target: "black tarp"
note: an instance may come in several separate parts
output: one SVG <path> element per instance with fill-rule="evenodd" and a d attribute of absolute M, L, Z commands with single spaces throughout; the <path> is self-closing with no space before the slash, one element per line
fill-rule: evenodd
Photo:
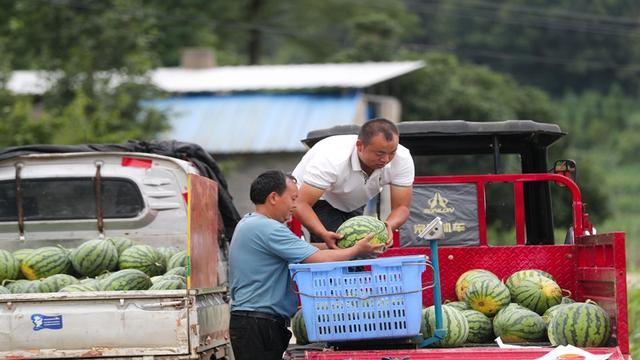
<path fill-rule="evenodd" d="M 132 152 L 156 154 L 175 158 L 191 162 L 197 168 L 201 175 L 218 182 L 218 206 L 224 225 L 225 236 L 230 240 L 240 216 L 233 202 L 232 196 L 228 191 L 227 183 L 216 161 L 200 145 L 172 140 L 168 141 L 144 141 L 130 140 L 122 144 L 93 144 L 71 145 L 31 145 L 6 148 L 0 150 L 0 161 L 28 154 L 63 153 L 86 152 Z"/>

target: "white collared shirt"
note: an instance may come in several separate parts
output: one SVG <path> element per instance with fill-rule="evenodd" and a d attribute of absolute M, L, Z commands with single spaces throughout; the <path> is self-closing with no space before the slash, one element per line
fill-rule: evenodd
<path fill-rule="evenodd" d="M 368 177 L 361 167 L 356 148 L 357 135 L 339 135 L 326 138 L 314 145 L 303 157 L 292 173 L 297 180 L 299 187 L 303 182 L 325 191 L 321 198 L 337 209 L 347 212 L 353 211 L 365 205 L 367 201 L 379 193 L 384 185 L 389 184 L 397 186 L 412 186 L 415 173 L 414 164 L 408 149 L 401 145 L 398 146 L 395 156 L 391 162 L 381 169 L 375 169 L 372 174 Z"/>

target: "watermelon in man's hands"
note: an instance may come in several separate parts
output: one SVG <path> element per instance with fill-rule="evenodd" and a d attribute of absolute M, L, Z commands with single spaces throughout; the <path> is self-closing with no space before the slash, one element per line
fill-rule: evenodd
<path fill-rule="evenodd" d="M 371 216 L 361 215 L 349 219 L 342 224 L 336 231 L 336 233 L 343 236 L 336 244 L 339 248 L 348 248 L 354 246 L 357 241 L 361 240 L 369 234 L 374 234 L 370 242 L 372 244 L 385 244 L 388 240 L 388 235 L 385 223 L 377 218 Z"/>

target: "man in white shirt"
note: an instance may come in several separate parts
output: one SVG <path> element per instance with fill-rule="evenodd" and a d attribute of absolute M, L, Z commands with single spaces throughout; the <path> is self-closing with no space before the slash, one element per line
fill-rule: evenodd
<path fill-rule="evenodd" d="M 292 173 L 300 187 L 297 207 L 294 213 L 295 217 L 310 231 L 312 242 L 325 242 L 329 248 L 335 248 L 339 235 L 334 232 L 347 219 L 362 214 L 364 205 L 382 190 L 383 186 L 389 184 L 391 197 L 391 212 L 385 221 L 390 241 L 394 231 L 408 220 L 412 193 L 412 186 L 415 174 L 413 162 L 409 150 L 399 144 L 398 130 L 394 123 L 386 119 L 379 118 L 368 121 L 362 126 L 358 135 L 339 135 L 326 138 L 314 145 L 304 156 Z"/>

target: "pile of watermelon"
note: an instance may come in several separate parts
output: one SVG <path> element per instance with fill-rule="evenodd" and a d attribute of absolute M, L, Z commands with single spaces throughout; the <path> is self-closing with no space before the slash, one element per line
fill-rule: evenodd
<path fill-rule="evenodd" d="M 443 307 L 443 322 L 446 333 L 445 338 L 437 342 L 432 346 L 449 347 L 460 346 L 464 344 L 490 343 L 498 336 L 506 343 L 539 343 L 549 341 L 553 346 L 569 344 L 580 347 L 595 347 L 605 345 L 611 336 L 611 321 L 606 312 L 595 303 L 589 300 L 585 302 L 574 302 L 569 296 L 563 297 L 561 289 L 550 274 L 536 269 L 521 270 L 511 275 L 504 283 L 491 272 L 481 269 L 474 269 L 461 274 L 456 283 L 456 301 L 446 301 Z M 435 310 L 433 306 L 423 310 L 422 333 L 425 338 L 431 337 L 435 330 Z"/>
<path fill-rule="evenodd" d="M 499 335 L 504 343 L 539 343 L 550 342 L 552 346 L 571 345 L 582 347 L 605 346 L 611 336 L 611 321 L 606 312 L 593 301 L 575 302 L 568 296 L 563 297 L 561 289 L 550 274 L 536 269 L 522 270 L 512 274 L 504 283 L 494 274 L 486 270 L 476 269 L 465 272 L 459 277 L 455 286 L 457 299 L 447 302 L 442 306 L 443 326 L 446 332 L 443 339 L 433 344 L 434 347 L 455 347 L 471 344 L 492 343 Z M 306 345 L 309 341 L 302 313 L 300 309 L 291 320 L 292 331 L 299 345 Z M 435 334 L 435 307 L 431 306 L 422 310 L 421 333 L 425 339 Z"/>
<path fill-rule="evenodd" d="M 49 246 L 36 249 L 22 249 L 12 252 L 0 249 L 0 293 L 35 293 L 101 291 L 156 290 L 185 289 L 189 265 L 189 260 L 186 251 L 173 247 L 165 247 L 155 248 L 151 246 L 137 243 L 130 239 L 122 237 L 90 240 L 73 249 L 66 249 L 60 246 Z"/>

